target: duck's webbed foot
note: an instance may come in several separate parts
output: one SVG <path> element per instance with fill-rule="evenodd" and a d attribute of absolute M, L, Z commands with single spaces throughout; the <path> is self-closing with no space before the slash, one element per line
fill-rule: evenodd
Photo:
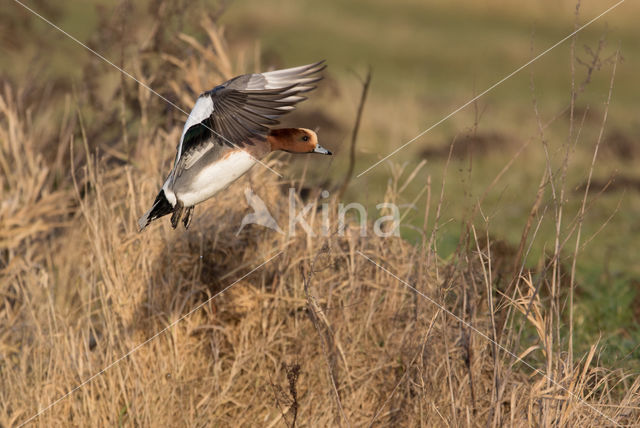
<path fill-rule="evenodd" d="M 182 216 L 183 211 L 184 207 L 183 203 L 179 200 L 177 200 L 174 209 L 171 219 L 171 224 L 173 229 L 176 229 L 179 222 Z"/>
<path fill-rule="evenodd" d="M 186 207 L 186 211 L 185 215 L 182 220 L 184 225 L 185 229 L 188 229 L 193 218 L 194 206 Z"/>

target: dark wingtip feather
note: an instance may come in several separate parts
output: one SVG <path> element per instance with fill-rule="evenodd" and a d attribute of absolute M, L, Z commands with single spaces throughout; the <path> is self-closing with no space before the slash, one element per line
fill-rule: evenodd
<path fill-rule="evenodd" d="M 151 222 L 155 220 L 171 213 L 174 211 L 174 207 L 171 205 L 167 199 L 163 189 L 162 189 L 157 196 L 151 209 L 146 213 L 138 219 L 139 232 L 142 232 Z"/>

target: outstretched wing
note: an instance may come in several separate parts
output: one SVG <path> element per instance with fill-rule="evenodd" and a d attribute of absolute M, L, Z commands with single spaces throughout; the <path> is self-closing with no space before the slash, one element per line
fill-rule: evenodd
<path fill-rule="evenodd" d="M 242 147 L 254 140 L 265 140 L 269 126 L 277 125 L 278 117 L 294 109 L 296 104 L 307 99 L 299 94 L 315 89 L 314 84 L 323 78 L 319 74 L 326 66 L 323 61 L 298 67 L 262 73 L 242 75 L 232 79 L 200 95 L 184 127 L 174 166 L 176 175 L 193 165 L 202 155 L 210 150 L 216 145 L 225 145 L 229 147 Z"/>

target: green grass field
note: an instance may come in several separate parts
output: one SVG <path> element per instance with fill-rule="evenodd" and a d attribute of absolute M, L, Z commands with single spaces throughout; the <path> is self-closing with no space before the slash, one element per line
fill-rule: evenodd
<path fill-rule="evenodd" d="M 328 2 L 269 2 L 245 1 L 232 4 L 222 18 L 232 41 L 258 39 L 266 58 L 276 58 L 279 64 L 293 64 L 327 57 L 331 74 L 341 91 L 341 103 L 316 101 L 317 106 L 348 129 L 358 102 L 360 85 L 357 75 L 363 77 L 370 64 L 374 75 L 360 133 L 356 172 L 362 171 L 572 32 L 576 23 L 574 2 L 548 2 L 527 6 L 504 2 L 422 2 L 412 0 L 391 3 L 382 1 Z M 623 184 L 597 196 L 598 188 L 591 194 L 583 228 L 583 239 L 598 233 L 581 252 L 578 261 L 578 287 L 584 295 L 579 326 L 586 344 L 601 334 L 611 346 L 609 357 L 624 364 L 639 357 L 640 332 L 633 312 L 640 268 L 637 264 L 640 200 L 637 164 L 640 154 L 636 72 L 640 67 L 640 45 L 634 20 L 629 17 L 638 6 L 627 2 L 580 32 L 575 41 L 575 86 L 587 79 L 587 67 L 601 38 L 606 40 L 599 58 L 602 62 L 577 100 L 571 154 L 566 183 L 566 219 L 562 230 L 568 230 L 581 205 L 585 181 L 601 126 L 612 71 L 611 58 L 619 47 L 623 60 L 618 65 L 602 145 L 595 165 L 594 178 L 602 186 L 612 177 Z M 535 95 L 541 122 L 548 121 L 569 104 L 572 78 L 570 65 L 571 45 L 568 40 L 388 160 L 410 171 L 424 158 L 428 163 L 403 194 L 401 203 L 415 203 L 418 209 L 408 216 L 410 225 L 422 227 L 425 196 L 413 202 L 430 175 L 433 191 L 439 190 L 444 176 L 446 184 L 442 218 L 449 220 L 441 230 L 439 250 L 444 257 L 453 253 L 467 216 L 494 178 L 526 141 L 532 141 L 485 197 L 481 206 L 491 236 L 517 246 L 547 161 L 532 104 Z M 348 198 L 366 202 L 373 210 L 392 171 L 387 161 L 354 181 Z M 544 131 L 551 168 L 560 171 L 569 134 L 568 112 Z M 529 256 L 529 265 L 535 265 L 552 243 L 555 227 L 551 190 L 545 191 L 544 204 L 548 208 Z M 349 140 L 346 132 L 325 143 L 339 152 L 334 171 L 344 171 Z M 577 23 L 581 26 L 615 2 L 582 2 Z M 452 161 L 444 175 L 447 147 L 457 136 L 463 154 Z M 408 226 L 402 231 L 409 240 L 416 236 Z M 575 240 L 568 241 L 566 256 L 571 256 Z M 482 228 L 485 221 L 477 215 L 473 220 Z"/>

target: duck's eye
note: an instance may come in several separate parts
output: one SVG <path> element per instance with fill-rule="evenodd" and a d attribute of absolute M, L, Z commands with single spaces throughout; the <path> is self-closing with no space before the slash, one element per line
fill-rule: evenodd
<path fill-rule="evenodd" d="M 302 140 L 306 142 L 309 141 L 309 137 L 306 135 L 302 137 Z"/>

